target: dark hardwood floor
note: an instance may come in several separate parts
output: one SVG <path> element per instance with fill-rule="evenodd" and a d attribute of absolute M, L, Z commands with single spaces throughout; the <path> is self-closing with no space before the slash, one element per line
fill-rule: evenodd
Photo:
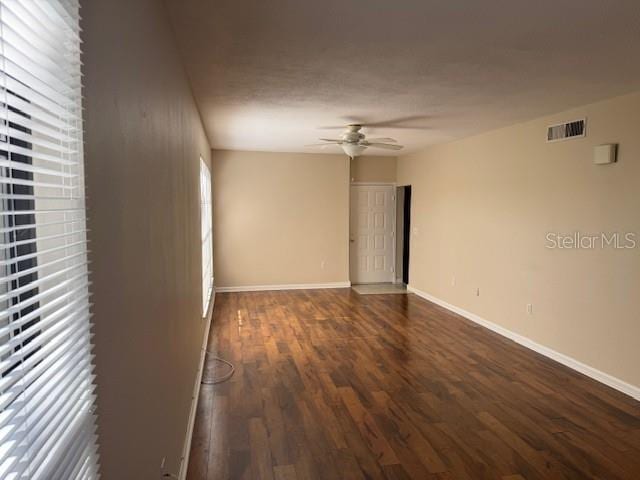
<path fill-rule="evenodd" d="M 189 465 L 188 479 L 471 479 L 537 480 L 542 479 L 640 479 L 640 403 L 413 295 L 359 295 L 349 289 L 217 294 L 209 348 L 235 363 L 237 371 L 231 380 L 215 386 L 202 385 Z"/>

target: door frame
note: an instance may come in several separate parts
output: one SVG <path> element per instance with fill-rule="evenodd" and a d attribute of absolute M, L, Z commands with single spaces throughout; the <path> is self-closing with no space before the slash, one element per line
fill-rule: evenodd
<path fill-rule="evenodd" d="M 393 277 L 390 283 L 395 284 L 396 282 L 396 273 L 395 269 L 397 258 L 396 243 L 397 233 L 396 229 L 397 197 L 397 182 L 350 182 L 349 187 L 349 229 L 348 244 L 347 246 L 349 254 L 349 279 L 351 284 L 355 285 L 352 276 L 351 234 L 351 223 L 352 219 L 351 216 L 353 197 L 351 187 L 368 186 L 380 186 L 393 187 L 393 211 L 392 215 L 393 229 L 392 239 L 393 263 Z"/>

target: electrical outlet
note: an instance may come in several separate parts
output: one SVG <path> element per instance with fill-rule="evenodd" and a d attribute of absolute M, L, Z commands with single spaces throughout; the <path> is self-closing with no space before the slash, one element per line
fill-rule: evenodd
<path fill-rule="evenodd" d="M 451 286 L 454 287 L 456 286 L 456 278 L 457 277 L 453 276 L 451 282 Z"/>
<path fill-rule="evenodd" d="M 325 269 L 326 261 L 324 260 L 323 259 L 320 263 L 320 268 L 324 270 Z"/>
<path fill-rule="evenodd" d="M 526 309 L 528 314 L 531 315 L 533 313 L 533 309 L 532 304 L 527 304 Z"/>
<path fill-rule="evenodd" d="M 476 296 L 479 297 L 480 295 L 480 290 L 479 286 L 476 290 Z"/>

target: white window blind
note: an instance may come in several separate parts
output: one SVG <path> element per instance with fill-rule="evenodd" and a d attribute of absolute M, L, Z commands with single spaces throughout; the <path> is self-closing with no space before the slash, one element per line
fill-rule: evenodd
<path fill-rule="evenodd" d="M 211 175 L 208 166 L 201 157 L 200 159 L 200 181 L 201 203 L 202 261 L 202 293 L 203 317 L 207 314 L 208 309 L 213 287 L 213 271 L 212 226 Z"/>
<path fill-rule="evenodd" d="M 0 0 L 0 368 L 0 479 L 89 479 L 98 478 L 94 411 L 94 394 L 91 346 L 83 171 L 79 15 L 78 0 Z"/>

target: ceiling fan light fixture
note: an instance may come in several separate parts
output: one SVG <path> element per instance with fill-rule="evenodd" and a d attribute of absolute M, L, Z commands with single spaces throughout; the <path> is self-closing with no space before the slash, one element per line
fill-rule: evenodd
<path fill-rule="evenodd" d="M 347 156 L 354 158 L 360 155 L 365 151 L 367 147 L 362 145 L 355 144 L 349 143 L 344 143 L 340 145 Z"/>

